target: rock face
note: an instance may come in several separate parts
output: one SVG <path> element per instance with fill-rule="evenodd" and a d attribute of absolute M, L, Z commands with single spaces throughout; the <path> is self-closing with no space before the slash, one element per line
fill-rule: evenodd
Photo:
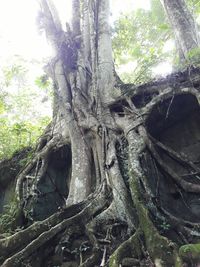
<path fill-rule="evenodd" d="M 37 185 L 35 190 L 32 194 L 27 200 L 25 209 L 27 212 L 26 217 L 31 221 L 35 221 L 42 220 L 48 217 L 60 209 L 65 205 L 65 200 L 68 195 L 68 190 L 71 168 L 71 150 L 69 146 L 64 146 L 55 151 L 52 152 L 49 156 L 48 162 L 48 166 L 47 170 Z"/>
<path fill-rule="evenodd" d="M 24 165 L 27 157 L 31 150 L 30 147 L 19 152 L 16 152 L 11 159 L 7 159 L 0 162 L 0 213 L 2 213 L 4 209 L 5 205 L 7 205 L 14 199 L 15 195 L 16 176 L 20 170 Z"/>
<path fill-rule="evenodd" d="M 48 162 L 49 162 L 47 170 L 42 178 L 37 185 L 35 191 L 25 200 L 25 204 L 24 208 L 26 213 L 27 220 L 34 221 L 42 220 L 48 217 L 60 208 L 65 204 L 65 200 L 68 195 L 68 190 L 69 180 L 71 169 L 71 150 L 69 146 L 64 146 L 52 152 L 49 156 Z M 23 166 L 24 163 L 30 149 L 28 149 L 16 154 L 11 160 L 5 160 L 1 163 L 0 174 L 0 213 L 2 213 L 5 206 L 13 201 L 15 197 L 15 193 L 16 179 L 18 173 Z M 27 178 L 26 188 L 24 189 L 28 190 L 28 180 Z M 33 172 L 28 178 L 32 176 L 35 177 Z"/>
<path fill-rule="evenodd" d="M 194 162 L 198 168 L 200 165 L 200 109 L 197 100 L 194 96 L 186 94 L 181 95 L 177 95 L 165 101 L 154 107 L 147 121 L 147 127 L 149 134 L 173 151 L 178 153 L 189 162 Z M 168 211 L 177 216 L 185 220 L 196 222 L 200 220 L 200 200 L 198 194 L 191 193 L 178 190 L 178 187 L 174 184 L 173 180 L 169 178 L 165 172 L 161 171 L 150 154 L 147 151 L 143 156 L 143 162 L 144 170 L 147 170 L 147 174 L 151 188 L 157 198 L 158 197 L 161 205 Z M 182 162 L 163 148 L 159 153 L 163 161 L 177 174 L 189 182 L 193 182 L 198 181 L 200 177 L 198 172 L 191 171 L 190 168 L 186 163 Z"/>

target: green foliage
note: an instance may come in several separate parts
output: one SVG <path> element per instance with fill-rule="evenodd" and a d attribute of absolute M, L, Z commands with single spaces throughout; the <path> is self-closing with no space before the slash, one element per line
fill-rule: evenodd
<path fill-rule="evenodd" d="M 171 60 L 173 55 L 172 51 L 164 52 L 164 47 L 167 40 L 171 39 L 172 34 L 162 7 L 159 0 L 151 0 L 151 10 L 138 9 L 129 14 L 121 16 L 114 26 L 113 41 L 114 56 L 117 65 L 119 66 L 123 64 L 128 66 L 128 62 L 135 62 L 135 66 L 130 72 L 130 69 L 123 71 L 122 78 L 126 82 L 131 82 L 138 83 L 147 81 L 152 75 L 152 67 L 157 65 L 163 61 Z M 120 72 L 120 66 L 118 71 Z"/>
<path fill-rule="evenodd" d="M 188 52 L 187 56 L 187 60 L 188 64 L 191 64 L 196 65 L 200 63 L 200 49 L 199 47 L 194 49 L 193 49 Z"/>
<path fill-rule="evenodd" d="M 192 49 L 186 54 L 186 58 L 185 58 L 184 62 L 180 62 L 178 55 L 177 54 L 174 60 L 174 65 L 176 69 L 182 69 L 186 68 L 185 69 L 189 67 L 194 66 L 199 67 L 200 65 L 200 48 L 199 47 Z"/>
<path fill-rule="evenodd" d="M 0 114 L 2 114 L 5 110 L 5 104 L 4 100 L 2 96 L 0 96 Z"/>
<path fill-rule="evenodd" d="M 16 64 L 16 63 L 8 67 L 4 67 L 2 70 L 5 78 L 5 84 L 7 87 L 11 84 L 14 79 L 17 79 L 19 81 L 21 78 L 23 81 L 23 78 L 27 71 L 25 67 L 20 64 Z"/>
<path fill-rule="evenodd" d="M 28 69 L 30 64 L 18 58 L 14 58 L 12 62 L 2 68 L 0 74 L 0 127 L 0 158 L 11 157 L 14 152 L 24 148 L 25 147 L 33 147 L 36 141 L 50 121 L 51 117 L 51 112 L 49 102 L 51 101 L 52 87 L 50 82 L 45 75 L 39 75 L 41 77 L 33 80 L 32 73 L 29 73 L 33 70 L 28 71 Z"/>
<path fill-rule="evenodd" d="M 185 260 L 190 261 L 188 262 L 195 261 L 199 261 L 200 259 L 200 244 L 198 243 L 196 244 L 187 244 L 180 247 L 179 251 L 179 255 Z"/>
<path fill-rule="evenodd" d="M 35 83 L 39 88 L 44 89 L 48 88 L 49 87 L 51 83 L 47 75 L 43 75 L 41 76 L 36 78 Z"/>
<path fill-rule="evenodd" d="M 18 151 L 26 147 L 33 147 L 36 142 L 38 138 L 42 133 L 47 124 L 48 124 L 50 120 L 48 117 L 44 117 L 39 121 L 37 121 L 37 125 L 27 121 L 19 123 L 17 122 L 13 124 L 6 118 L 0 118 L 0 141 L 1 139 L 0 148 L 0 159 L 5 157 L 8 158 L 12 156 L 14 152 Z"/>
<path fill-rule="evenodd" d="M 171 226 L 165 221 L 164 220 L 160 226 L 161 228 L 164 232 L 170 229 Z"/>
<path fill-rule="evenodd" d="M 191 11 L 194 17 L 197 19 L 200 14 L 200 1 L 198 0 L 187 0 L 187 2 L 186 0 L 187 4 Z"/>
<path fill-rule="evenodd" d="M 154 67 L 159 66 L 159 63 L 167 62 L 175 67 L 175 68 L 180 69 L 192 64 L 197 65 L 200 61 L 199 49 L 196 49 L 189 52 L 185 64 L 181 63 L 180 65 L 179 59 L 172 45 L 167 45 L 167 41 L 174 40 L 174 35 L 169 24 L 160 0 L 151 0 L 151 9 L 149 10 L 142 9 L 134 10 L 133 12 L 122 15 L 114 24 L 113 37 L 113 46 L 115 62 L 117 67 L 117 72 L 119 73 L 122 80 L 127 83 L 142 83 L 148 81 L 153 75 L 154 71 Z M 200 24 L 200 0 L 186 0 L 187 4 L 198 24 Z"/>
<path fill-rule="evenodd" d="M 10 205 L 5 205 L 4 208 L 4 212 L 0 214 L 0 234 L 7 233 L 13 233 L 13 231 L 16 226 L 16 221 L 19 214 L 19 203 L 16 198 L 13 198 L 12 202 L 11 200 L 9 204 Z"/>

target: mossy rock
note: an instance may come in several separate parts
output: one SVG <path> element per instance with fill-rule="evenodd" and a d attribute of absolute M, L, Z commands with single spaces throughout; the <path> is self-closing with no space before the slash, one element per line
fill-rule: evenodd
<path fill-rule="evenodd" d="M 190 244 L 184 245 L 180 247 L 179 252 L 180 257 L 187 261 L 187 260 L 200 261 L 200 243 L 198 244 Z"/>
<path fill-rule="evenodd" d="M 175 244 L 169 240 L 165 237 L 161 235 L 149 217 L 149 213 L 141 198 L 140 193 L 140 189 L 137 180 L 133 171 L 130 174 L 130 185 L 132 197 L 138 214 L 140 228 L 143 233 L 145 241 L 146 247 L 152 260 L 155 264 L 157 266 L 167 267 L 172 266 L 178 267 L 181 266 L 181 259 L 179 258 Z"/>

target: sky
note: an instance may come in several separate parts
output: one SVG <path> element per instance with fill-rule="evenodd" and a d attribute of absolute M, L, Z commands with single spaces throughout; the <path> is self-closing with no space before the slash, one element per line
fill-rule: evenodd
<path fill-rule="evenodd" d="M 35 79 L 43 74 L 43 65 L 53 53 L 51 47 L 48 43 L 44 34 L 39 33 L 36 21 L 39 8 L 38 0 L 0 0 L 0 91 L 1 89 L 1 76 L 2 74 L 1 69 L 6 66 L 13 65 L 14 59 L 23 58 L 28 65 L 28 83 L 33 93 L 38 93 L 41 99 L 35 99 L 35 104 L 38 115 L 43 116 L 51 116 L 52 110 L 51 105 L 51 101 L 44 102 L 44 93 L 41 93 L 35 84 Z M 130 12 L 136 8 L 150 9 L 150 0 L 110 0 L 111 12 L 111 24 L 123 13 Z M 65 24 L 66 20 L 69 22 L 71 18 L 71 0 L 52 0 L 56 6 L 63 25 Z M 171 65 L 167 62 L 161 64 L 153 69 L 154 74 L 164 75 L 171 70 Z M 122 72 L 132 71 L 135 67 L 135 62 L 131 62 L 126 65 L 120 66 Z M 21 88 L 16 88 L 12 85 L 7 91 L 11 90 L 14 94 L 18 94 L 17 91 Z M 172 44 L 165 48 L 168 49 Z M 118 69 L 120 75 L 120 69 Z"/>
<path fill-rule="evenodd" d="M 36 19 L 39 7 L 38 1 L 32 0 L 8 0 L 4 1 L 0 1 L 0 67 L 9 63 L 10 59 L 12 62 L 14 55 L 19 55 L 27 60 L 35 60 L 41 61 L 46 58 L 51 56 L 52 50 L 48 44 L 44 35 L 39 33 L 36 23 Z M 150 0 L 110 0 L 111 12 L 111 23 L 119 17 L 121 13 L 123 13 L 139 8 L 150 9 Z M 70 0 L 53 0 L 58 10 L 62 22 L 65 23 L 66 18 L 69 21 L 71 17 L 71 7 Z M 170 71 L 170 65 L 159 67 L 154 71 L 162 73 L 167 71 L 166 70 Z M 34 76 L 38 73 L 42 71 L 42 68 L 37 68 L 33 67 L 32 71 Z M 123 69 L 127 69 L 125 65 Z"/>
<path fill-rule="evenodd" d="M 36 24 L 36 20 L 38 9 L 38 5 L 37 1 L 33 0 L 7 0 L 5 1 L 0 1 L 0 55 L 1 65 L 10 56 L 18 54 L 28 58 L 31 57 L 36 59 L 40 59 L 44 57 L 50 56 L 52 52 L 51 47 L 47 43 L 45 36 L 39 35 Z M 150 7 L 149 0 L 111 0 L 111 21 L 115 20 L 122 12 L 130 11 L 139 7 L 145 8 L 145 9 Z M 70 20 L 71 14 L 71 7 L 70 0 L 53 0 L 55 3 L 59 12 L 60 17 L 63 22 L 66 20 Z"/>
<path fill-rule="evenodd" d="M 0 1 L 0 58 L 2 64 L 2 60 L 10 56 L 18 54 L 27 57 L 39 58 L 48 55 L 50 52 L 50 48 L 48 48 L 45 38 L 39 35 L 37 31 L 36 22 L 35 24 L 37 14 L 38 6 L 36 1 L 28 0 L 20 0 L 16 1 L 10 0 Z"/>

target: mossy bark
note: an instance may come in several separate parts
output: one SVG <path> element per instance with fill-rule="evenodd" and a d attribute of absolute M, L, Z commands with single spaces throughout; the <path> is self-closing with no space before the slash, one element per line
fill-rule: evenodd
<path fill-rule="evenodd" d="M 141 236 L 139 230 L 127 240 L 118 247 L 115 251 L 110 257 L 109 264 L 110 267 L 117 267 L 121 264 L 123 259 L 129 257 L 135 258 L 138 259 L 142 259 L 143 252 L 142 251 L 142 247 Z"/>
<path fill-rule="evenodd" d="M 178 254 L 178 249 L 175 244 L 165 237 L 160 234 L 153 223 L 149 216 L 149 212 L 145 206 L 143 202 L 139 193 L 140 189 L 138 185 L 137 178 L 134 172 L 132 172 L 130 178 L 131 179 L 130 183 L 132 194 L 137 211 L 139 220 L 139 228 L 143 235 L 145 241 L 145 245 L 150 257 L 156 266 L 160 266 L 165 267 L 172 266 L 176 267 L 181 266 L 181 260 Z"/>
<path fill-rule="evenodd" d="M 181 257 L 185 260 L 191 262 L 189 261 L 199 262 L 200 260 L 200 244 L 188 244 L 181 246 L 179 249 L 179 253 L 180 257 Z"/>

